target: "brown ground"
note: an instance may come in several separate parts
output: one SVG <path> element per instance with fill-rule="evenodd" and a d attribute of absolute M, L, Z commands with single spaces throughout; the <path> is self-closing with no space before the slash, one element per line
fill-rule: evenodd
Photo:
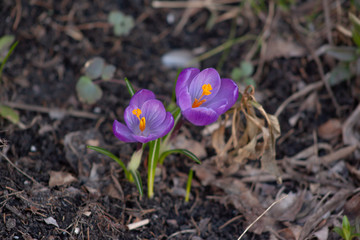
<path fill-rule="evenodd" d="M 326 19 L 350 29 L 346 12 L 355 8 L 348 3 L 332 8 L 338 1 L 328 1 L 330 18 L 326 18 L 321 1 L 297 1 L 291 10 L 285 11 L 271 2 L 258 9 L 244 6 L 237 17 L 222 21 L 220 16 L 209 31 L 206 26 L 210 18 L 210 11 L 203 8 L 192 10 L 152 7 L 151 1 L 114 1 L 82 0 L 41 1 L 3 0 L 0 4 L 0 35 L 13 34 L 20 43 L 6 64 L 0 86 L 0 103 L 11 106 L 19 111 L 21 124 L 16 125 L 0 117 L 0 239 L 237 239 L 249 224 L 276 200 L 287 194 L 286 198 L 280 202 L 245 234 L 244 239 L 338 239 L 332 228 L 340 223 L 345 213 L 353 224 L 357 216 L 360 197 L 357 193 L 360 179 L 359 164 L 359 126 L 346 131 L 351 116 L 358 122 L 360 114 L 355 112 L 360 100 L 360 79 L 352 78 L 328 89 L 323 84 L 325 79 L 320 70 L 327 74 L 338 63 L 332 57 L 324 55 L 317 57 L 314 52 L 329 41 L 328 32 L 335 46 L 354 45 L 349 38 L 334 28 L 326 28 Z M 136 87 L 153 90 L 162 100 L 169 101 L 177 71 L 161 65 L 161 56 L 174 49 L 191 49 L 200 55 L 213 49 L 227 41 L 233 34 L 238 37 L 250 34 L 264 38 L 263 51 L 253 51 L 254 40 L 232 45 L 230 52 L 222 51 L 201 61 L 201 68 L 216 67 L 223 60 L 223 65 L 219 70 L 221 76 L 230 77 L 231 70 L 244 59 L 251 60 L 255 67 L 256 97 L 268 113 L 274 114 L 288 97 L 298 94 L 278 115 L 282 134 L 277 143 L 277 163 L 282 171 L 283 184 L 276 183 L 274 176 L 260 169 L 260 161 L 242 161 L 236 173 L 229 175 L 215 164 L 216 154 L 211 144 L 211 137 L 203 133 L 201 128 L 185 123 L 180 131 L 184 144 L 191 148 L 194 139 L 198 144 L 195 150 L 202 152 L 202 165 L 196 170 L 189 204 L 185 203 L 183 195 L 189 169 L 194 165 L 192 161 L 178 155 L 167 158 L 155 186 L 155 198 L 139 198 L 135 186 L 126 181 L 120 167 L 108 158 L 85 149 L 84 145 L 96 143 L 119 155 L 126 163 L 136 145 L 120 143 L 113 135 L 111 129 L 114 118 L 122 121 L 123 112 L 130 98 L 123 84 L 124 77 L 128 77 Z M 117 67 L 114 81 L 98 83 L 104 93 L 102 99 L 92 105 L 79 102 L 75 89 L 76 82 L 82 74 L 85 62 L 95 56 L 100 56 Z M 113 10 L 120 10 L 136 19 L 135 27 L 128 36 L 116 37 L 107 21 L 107 14 Z M 148 224 L 129 231 L 128 224 L 149 219 Z M 66 110 L 68 114 L 62 118 L 52 116 L 56 109 Z M 140 170 L 144 183 L 146 179 L 146 166 L 142 165 Z M 183 17 L 185 24 L 177 33 L 176 28 Z M 174 23 L 167 22 L 169 15 L 176 17 Z M 69 110 L 80 111 L 80 116 L 72 115 Z M 346 141 L 347 137 L 355 140 L 351 145 Z M 236 3 L 226 11 L 236 10 Z M 218 14 L 225 13 L 217 6 Z"/>

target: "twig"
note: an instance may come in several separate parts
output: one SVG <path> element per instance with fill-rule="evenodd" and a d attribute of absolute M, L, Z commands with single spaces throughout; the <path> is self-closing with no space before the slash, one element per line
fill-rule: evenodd
<path fill-rule="evenodd" d="M 58 108 L 50 108 L 39 106 L 26 104 L 14 102 L 3 102 L 2 104 L 10 107 L 13 108 L 37 112 L 47 113 L 49 114 L 54 113 L 72 116 L 82 118 L 97 119 L 101 117 L 101 115 L 91 113 L 83 111 L 71 110 L 62 109 Z"/>
<path fill-rule="evenodd" d="M 132 230 L 143 226 L 149 224 L 150 220 L 149 222 L 149 219 L 147 219 L 137 222 L 129 224 L 127 226 L 129 230 Z"/>
<path fill-rule="evenodd" d="M 16 16 L 13 26 L 13 30 L 16 31 L 20 22 L 22 13 L 22 9 L 21 0 L 16 0 Z"/>
<path fill-rule="evenodd" d="M 328 0 L 322 0 L 324 12 L 325 19 L 325 23 L 327 36 L 328 41 L 330 45 L 333 45 L 333 41 L 331 33 L 331 21 L 330 17 L 329 2 Z"/>
<path fill-rule="evenodd" d="M 287 197 L 289 195 L 286 195 L 272 203 L 260 216 L 255 219 L 255 221 L 250 224 L 240 236 L 238 239 L 239 240 L 243 237 L 248 230 L 261 218 L 275 205 Z"/>
<path fill-rule="evenodd" d="M 216 9 L 220 4 L 220 6 L 225 4 L 236 3 L 241 2 L 241 0 L 227 0 L 211 1 L 207 1 L 200 0 L 196 1 L 153 1 L 151 5 L 155 8 L 204 8 L 206 7 L 210 9 Z"/>
<path fill-rule="evenodd" d="M 305 95 L 314 90 L 316 90 L 320 88 L 324 85 L 324 82 L 320 81 L 311 84 L 305 87 L 305 88 L 300 91 L 295 93 L 286 99 L 278 108 L 275 113 L 276 118 L 277 117 L 281 114 L 284 109 L 288 104 L 296 99 Z"/>
<path fill-rule="evenodd" d="M 30 179 L 33 183 L 39 184 L 39 182 L 37 182 L 34 178 L 30 176 L 15 165 L 6 155 L 1 152 L 0 151 L 0 155 L 13 167 L 22 174 L 26 177 Z"/>
<path fill-rule="evenodd" d="M 186 229 L 188 230 L 184 230 L 176 232 L 170 235 L 167 239 L 170 239 L 180 234 L 189 233 L 195 233 L 198 231 L 195 229 Z"/>
<path fill-rule="evenodd" d="M 207 52 L 195 58 L 197 59 L 194 60 L 198 61 L 202 61 L 212 56 L 221 52 L 222 51 L 226 50 L 226 49 L 231 47 L 236 44 L 244 43 L 246 41 L 251 40 L 255 40 L 258 38 L 254 35 L 247 34 L 247 35 L 242 36 L 231 41 L 226 41 L 226 42 Z"/>
<path fill-rule="evenodd" d="M 265 62 L 265 57 L 267 46 L 267 44 L 265 40 L 270 36 L 271 28 L 272 23 L 273 21 L 275 10 L 275 5 L 274 1 L 270 1 L 269 6 L 268 16 L 267 16 L 263 30 L 260 39 L 261 37 L 261 47 L 259 63 L 256 71 L 253 77 L 257 83 L 258 81 L 259 83 L 259 79 L 262 73 L 264 64 Z"/>
<path fill-rule="evenodd" d="M 298 25 L 297 20 L 292 18 L 290 22 L 291 22 L 291 25 L 294 30 L 296 34 L 300 39 L 309 51 L 317 66 L 320 77 L 325 86 L 328 93 L 336 110 L 337 117 L 341 115 L 341 110 L 339 104 L 338 104 L 333 92 L 331 88 L 327 78 L 325 76 L 322 64 L 319 57 L 315 52 L 315 51 L 304 37 L 298 33 Z"/>
<path fill-rule="evenodd" d="M 226 222 L 222 225 L 219 227 L 219 231 L 220 230 L 224 228 L 231 223 L 243 217 L 243 215 L 239 215 L 235 217 L 234 217 Z"/>

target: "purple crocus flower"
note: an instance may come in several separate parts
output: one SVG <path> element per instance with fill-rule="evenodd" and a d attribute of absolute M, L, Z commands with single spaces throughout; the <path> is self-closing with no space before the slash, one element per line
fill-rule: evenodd
<path fill-rule="evenodd" d="M 124 115 L 125 125 L 115 120 L 113 124 L 113 131 L 115 136 L 120 140 L 126 142 L 138 142 L 145 143 L 157 139 L 166 135 L 172 128 L 174 124 L 174 119 L 170 112 L 166 112 L 163 104 L 159 100 L 155 99 L 155 96 L 153 92 L 149 90 L 144 89 L 139 91 L 131 98 L 129 106 L 125 110 Z"/>
<path fill-rule="evenodd" d="M 202 71 L 196 68 L 186 68 L 179 75 L 176 86 L 176 93 L 177 103 L 181 110 L 184 117 L 189 121 L 195 125 L 202 126 L 210 124 L 216 121 L 220 115 L 226 112 L 236 102 L 239 93 L 237 84 L 230 79 L 221 79 L 217 71 L 212 68 L 205 69 Z"/>

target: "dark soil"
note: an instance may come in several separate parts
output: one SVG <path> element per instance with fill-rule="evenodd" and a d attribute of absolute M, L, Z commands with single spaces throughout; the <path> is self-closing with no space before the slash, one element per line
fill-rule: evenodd
<path fill-rule="evenodd" d="M 0 147 L 16 168 L 0 156 L 0 239 L 169 239 L 231 239 L 237 239 L 246 227 L 243 216 L 223 226 L 229 220 L 243 214 L 235 207 L 220 200 L 226 193 L 219 188 L 201 185 L 195 176 L 190 202 L 186 203 L 177 188 L 185 188 L 188 172 L 194 163 L 184 157 L 174 156 L 167 160 L 155 185 L 155 196 L 152 200 L 144 196 L 141 200 L 134 185 L 126 181 L 123 173 L 116 163 L 105 157 L 81 148 L 87 141 L 96 139 L 105 147 L 118 155 L 127 162 L 136 145 L 121 143 L 112 135 L 112 123 L 114 119 L 122 120 L 123 112 L 129 101 L 130 97 L 123 84 L 112 82 L 100 82 L 104 96 L 94 105 L 83 104 L 78 100 L 75 89 L 76 82 L 83 73 L 83 67 L 86 61 L 95 56 L 100 56 L 117 67 L 115 79 L 129 78 L 136 88 L 146 88 L 153 91 L 163 100 L 169 100 L 177 71 L 165 68 L 161 62 L 161 56 L 172 49 L 194 49 L 200 46 L 209 50 L 225 42 L 230 34 L 231 21 L 221 22 L 209 31 L 205 29 L 206 21 L 194 29 L 186 25 L 178 36 L 171 35 L 175 25 L 167 23 L 167 16 L 171 11 L 179 22 L 184 10 L 154 9 L 149 1 L 107 1 L 91 0 L 69 1 L 43 1 L 3 0 L 0 6 L 0 35 L 14 34 L 19 43 L 5 68 L 0 88 L 0 102 L 13 102 L 49 108 L 72 109 L 97 114 L 99 118 L 76 117 L 69 115 L 62 118 L 53 118 L 41 111 L 18 108 L 25 130 L 0 118 Z M 319 76 L 314 61 L 308 60 L 279 58 L 265 64 L 259 83 L 259 91 L 266 91 L 267 101 L 263 103 L 267 112 L 274 113 L 279 105 L 297 89 L 298 81 L 288 77 L 299 75 L 300 68 L 307 71 L 306 83 L 318 82 Z M 292 156 L 313 143 L 313 133 L 319 125 L 336 116 L 334 108 L 326 90 L 318 92 L 322 108 L 320 113 L 305 112 L 294 129 L 289 125 L 288 119 L 296 113 L 299 106 L 292 106 L 279 117 L 282 132 L 295 131 L 277 149 L 277 158 Z M 107 13 L 116 9 L 136 18 L 136 26 L 127 37 L 116 37 L 107 21 Z M 336 97 L 344 108 L 343 117 L 347 116 L 357 105 L 358 99 L 353 97 L 348 82 L 338 86 Z M 232 67 L 238 66 L 243 53 L 249 46 L 244 44 L 234 46 L 220 73 L 229 78 Z M 69 173 L 77 179 L 70 184 L 49 187 L 49 182 L 52 171 Z M 272 184 L 277 190 L 284 186 L 287 191 L 299 188 L 300 182 L 290 180 L 281 185 Z M 185 125 L 195 140 L 206 142 L 200 134 L 201 128 Z M 127 230 L 127 224 L 148 218 L 149 224 L 134 230 Z M 202 62 L 201 68 L 215 67 L 221 55 L 216 55 Z M 242 239 L 269 239 L 270 235 L 266 232 L 259 235 L 250 232 Z M 190 19 L 191 23 L 210 16 L 208 11 L 202 10 Z M 67 30 L 74 25 L 82 35 L 78 40 Z M 146 183 L 146 166 L 142 165 L 140 171 Z M 238 26 L 239 35 L 251 29 Z M 206 148 L 210 157 L 215 153 L 209 144 Z M 72 134 L 69 143 L 66 139 Z M 56 224 L 47 220 L 56 220 Z"/>

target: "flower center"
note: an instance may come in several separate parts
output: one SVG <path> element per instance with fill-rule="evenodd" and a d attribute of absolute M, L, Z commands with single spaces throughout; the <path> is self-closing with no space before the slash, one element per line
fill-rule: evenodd
<path fill-rule="evenodd" d="M 200 106 L 205 102 L 206 102 L 206 99 L 201 100 L 204 96 L 212 94 L 211 93 L 212 88 L 211 84 L 204 84 L 202 87 L 203 92 L 202 93 L 200 97 L 197 99 L 196 97 L 192 105 L 192 108 L 196 108 Z"/>
<path fill-rule="evenodd" d="M 140 109 L 138 107 L 136 110 L 135 108 L 132 112 L 139 120 L 139 128 L 141 131 L 142 132 L 144 131 L 146 126 L 146 122 L 145 117 L 140 118 L 140 116 L 142 113 Z"/>

